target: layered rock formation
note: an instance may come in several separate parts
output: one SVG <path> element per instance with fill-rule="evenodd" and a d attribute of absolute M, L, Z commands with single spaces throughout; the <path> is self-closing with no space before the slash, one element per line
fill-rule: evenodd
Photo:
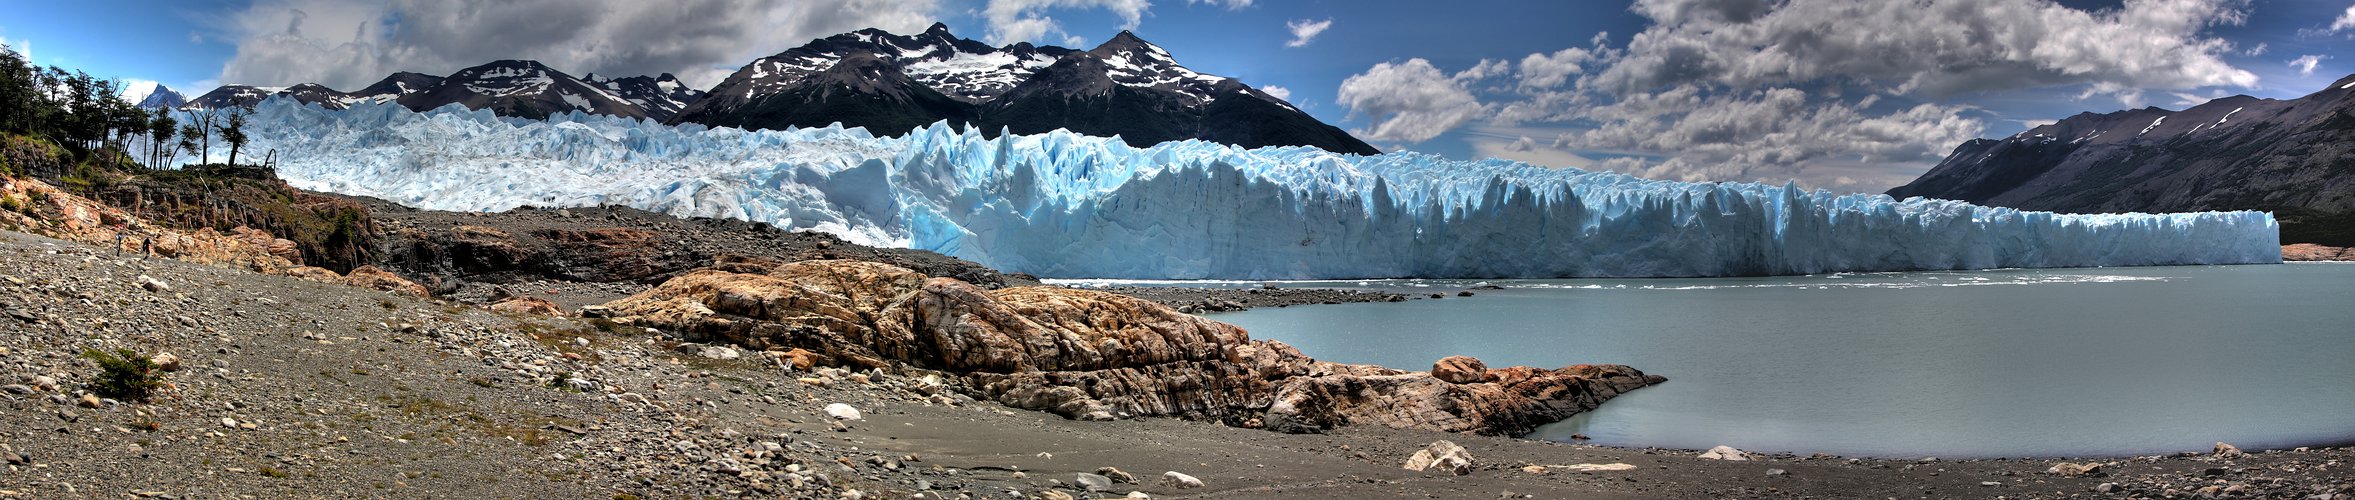
<path fill-rule="evenodd" d="M 2306 243 L 2284 245 L 2282 249 L 2284 261 L 2355 261 L 2355 248 L 2326 246 Z"/>
<path fill-rule="evenodd" d="M 1364 424 L 1486 434 L 1517 434 L 1592 407 L 1615 394 L 1664 380 L 1620 365 L 1577 366 L 1556 370 L 1517 367 L 1480 371 L 1476 379 L 1453 384 L 1424 373 L 1317 361 L 1280 342 L 1251 340 L 1242 329 L 1182 313 L 1146 300 L 1100 292 L 1049 287 L 1022 287 L 988 290 L 955 279 L 935 278 L 891 265 L 854 261 L 803 261 L 780 265 L 763 274 L 699 269 L 637 295 L 607 304 L 620 321 L 675 331 L 693 340 L 723 341 L 763 350 L 805 349 L 817 364 L 935 370 L 961 376 L 983 396 L 1013 406 L 1083 419 L 1173 416 L 1293 432 L 1313 432 L 1341 425 Z"/>

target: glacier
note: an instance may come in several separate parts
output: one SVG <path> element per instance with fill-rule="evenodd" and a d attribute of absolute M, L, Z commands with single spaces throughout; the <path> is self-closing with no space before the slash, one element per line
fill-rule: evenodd
<path fill-rule="evenodd" d="M 250 151 L 277 151 L 279 176 L 300 188 L 374 197 L 424 209 L 467 211 L 618 205 L 681 216 L 736 218 L 834 234 L 860 244 L 928 249 L 1005 270 L 1055 278 L 1211 279 L 1678 277 L 1812 274 L 1836 272 L 2260 263 L 2280 263 L 2277 224 L 2269 213 L 2059 214 L 1977 206 L 1954 201 L 1809 191 L 1793 185 L 1673 182 L 1499 160 L 1459 161 L 1416 152 L 1357 157 L 1304 147 L 1248 149 L 1191 140 L 1136 149 L 1112 139 L 1062 132 L 991 139 L 938 124 L 898 137 L 873 137 L 862 129 L 834 127 L 769 131 L 679 126 L 575 113 L 538 122 L 451 106 L 418 114 L 396 105 L 362 103 L 337 111 L 275 97 L 258 105 L 249 119 Z"/>

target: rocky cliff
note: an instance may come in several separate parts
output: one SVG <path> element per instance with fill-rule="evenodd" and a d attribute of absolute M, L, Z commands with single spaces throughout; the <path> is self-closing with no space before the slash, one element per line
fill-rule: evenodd
<path fill-rule="evenodd" d="M 935 278 L 886 264 L 852 261 L 801 261 L 758 273 L 703 270 L 687 273 L 643 293 L 607 304 L 620 321 L 678 332 L 690 339 L 722 341 L 771 352 L 779 359 L 816 359 L 817 364 L 933 370 L 962 377 L 983 396 L 1013 406 L 1083 419 L 1173 416 L 1291 432 L 1313 432 L 1341 425 L 1360 424 L 1483 434 L 1517 434 L 1590 408 L 1619 393 L 1665 380 L 1620 365 L 1577 366 L 1555 370 L 1512 367 L 1444 381 L 1428 373 L 1317 361 L 1280 342 L 1251 340 L 1243 329 L 1185 314 L 1149 301 L 1109 293 L 1049 287 L 1015 287 L 990 291 L 955 279 Z"/>

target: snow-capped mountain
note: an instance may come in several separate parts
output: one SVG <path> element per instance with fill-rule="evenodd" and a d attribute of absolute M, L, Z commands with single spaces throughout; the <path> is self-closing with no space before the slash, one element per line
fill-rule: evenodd
<path fill-rule="evenodd" d="M 188 100 L 186 96 L 162 84 L 157 84 L 155 88 L 136 105 L 141 108 L 156 109 L 175 109 L 187 104 Z"/>
<path fill-rule="evenodd" d="M 2220 98 L 2176 112 L 2154 107 L 2101 114 L 2083 113 L 2002 139 L 1978 139 L 1960 145 L 1946 159 L 1919 178 L 1887 192 L 1895 197 L 1922 196 L 2025 209 L 2076 213 L 2268 210 L 2280 217 L 2282 242 L 2355 246 L 2355 140 L 2355 74 L 2306 96 L 2283 101 L 2242 95 Z"/>
<path fill-rule="evenodd" d="M 255 149 L 280 151 L 278 174 L 300 188 L 376 197 L 419 208 L 466 211 L 620 204 L 674 215 L 733 218 L 833 233 L 864 244 L 926 249 L 1011 271 L 1053 277 L 1238 279 L 1416 277 L 1714 276 L 2013 267 L 2266 263 L 2281 261 L 2274 219 L 2264 212 L 2058 215 L 1935 200 L 1809 191 L 1790 185 L 1672 182 L 1495 160 L 1461 161 L 1417 153 L 1353 156 L 1304 147 L 1246 149 L 1203 141 L 1174 141 L 1138 149 L 1115 139 L 1062 132 L 986 137 L 979 130 L 929 126 L 891 138 L 835 127 L 722 133 L 611 117 L 565 115 L 534 122 L 446 108 L 421 113 L 367 104 L 340 112 L 278 100 L 265 102 L 250 121 Z"/>
<path fill-rule="evenodd" d="M 678 81 L 674 75 L 663 73 L 653 77 L 643 76 L 603 79 L 592 73 L 582 79 L 639 107 L 649 118 L 659 121 L 666 120 L 686 107 L 702 99 L 705 95 L 704 91 L 691 88 Z"/>
<path fill-rule="evenodd" d="M 501 115 L 543 120 L 550 115 L 579 111 L 587 113 L 632 118 L 647 118 L 647 112 L 637 105 L 602 87 L 530 60 L 501 60 L 456 71 L 431 88 L 401 97 L 396 102 L 413 110 L 428 110 L 457 103 L 469 109 L 489 109 Z"/>
<path fill-rule="evenodd" d="M 314 82 L 285 87 L 264 87 L 245 85 L 225 85 L 179 107 L 186 108 L 215 108 L 252 105 L 268 97 L 282 95 L 294 98 L 303 103 L 315 104 L 331 109 L 345 109 L 358 102 L 390 102 L 432 87 L 442 81 L 442 77 L 400 71 L 356 92 L 341 92 Z"/>
<path fill-rule="evenodd" d="M 1061 128 L 1092 135 L 1118 135 L 1135 146 L 1193 138 L 1246 146 L 1308 145 L 1340 152 L 1374 154 L 1379 151 L 1275 98 L 1232 79 L 1199 73 L 1178 64 L 1170 53 L 1125 31 L 1090 51 L 1020 43 L 1000 48 L 953 36 L 944 24 L 936 24 L 921 34 L 905 36 L 869 29 L 829 37 L 751 62 L 713 88 L 708 98 L 682 111 L 669 122 L 752 128 L 818 127 L 833 123 L 864 127 L 880 135 L 898 135 L 935 121 L 976 125 L 994 135 L 1001 127 L 1028 134 Z"/>

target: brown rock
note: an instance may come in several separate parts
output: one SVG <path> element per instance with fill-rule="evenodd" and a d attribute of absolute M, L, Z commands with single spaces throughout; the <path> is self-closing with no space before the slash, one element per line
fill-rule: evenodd
<path fill-rule="evenodd" d="M 424 287 L 399 276 L 371 265 L 357 268 L 343 278 L 346 285 L 421 297 L 431 296 Z"/>
<path fill-rule="evenodd" d="M 909 366 L 961 374 L 986 397 L 1008 405 L 1090 420 L 1165 414 L 1240 424 L 1257 418 L 1275 430 L 1311 431 L 1352 423 L 1492 434 L 1519 433 L 1592 407 L 1608 397 L 1661 380 L 1623 366 L 1607 365 L 1541 370 L 1519 367 L 1488 371 L 1487 383 L 1451 384 L 1425 374 L 1368 366 L 1316 362 L 1284 343 L 1251 340 L 1241 328 L 1185 314 L 1150 301 L 1110 293 L 1049 287 L 1019 287 L 991 291 L 954 279 L 934 278 L 890 265 L 856 261 L 802 261 L 780 265 L 763 275 L 704 270 L 687 273 L 643 293 L 607 304 L 621 321 L 675 331 L 697 341 L 721 341 L 763 350 L 808 353 L 812 366 L 827 361 L 857 367 Z"/>
<path fill-rule="evenodd" d="M 1487 368 L 1484 363 L 1473 357 L 1457 355 L 1443 358 L 1436 362 L 1430 373 L 1435 377 L 1448 383 L 1464 384 L 1481 382 L 1487 374 Z"/>
<path fill-rule="evenodd" d="M 2066 477 L 2095 476 L 2101 475 L 2101 463 L 2074 463 L 2062 462 L 2049 467 L 2046 472 Z"/>
<path fill-rule="evenodd" d="M 2283 261 L 2355 261 L 2355 248 L 2335 247 L 2306 243 L 2286 245 L 2281 246 L 2282 257 Z"/>
<path fill-rule="evenodd" d="M 310 281 L 340 284 L 344 282 L 344 277 L 331 270 L 317 267 L 305 266 L 295 266 L 279 270 L 278 274 Z"/>
<path fill-rule="evenodd" d="M 504 313 L 555 316 L 563 316 L 564 314 L 561 308 L 556 304 L 547 300 L 528 296 L 512 296 L 486 307 L 490 310 Z"/>

